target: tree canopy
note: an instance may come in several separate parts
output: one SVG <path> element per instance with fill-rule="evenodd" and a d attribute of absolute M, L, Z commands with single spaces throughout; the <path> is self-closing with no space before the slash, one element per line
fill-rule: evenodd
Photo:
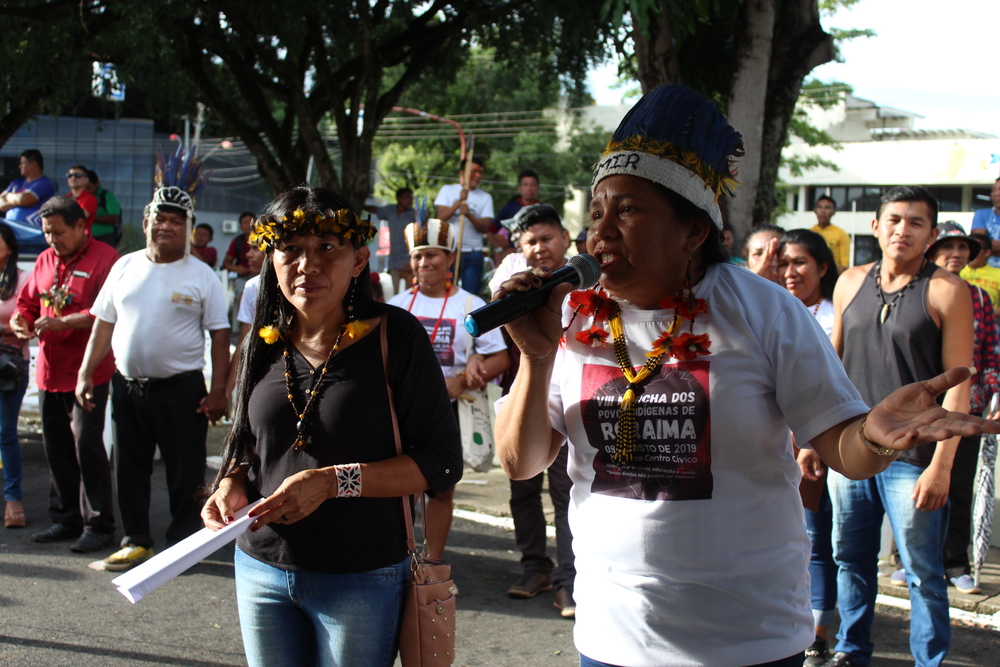
<path fill-rule="evenodd" d="M 10 64 L 1 75 L 0 143 L 34 114 L 64 109 L 89 88 L 91 60 L 115 63 L 124 82 L 142 82 L 159 112 L 194 114 L 195 102 L 204 103 L 222 133 L 239 136 L 256 158 L 260 173 L 274 193 L 304 181 L 311 168 L 320 183 L 339 190 L 357 206 L 370 194 L 374 147 L 378 145 L 404 180 L 427 174 L 454 173 L 457 169 L 425 164 L 433 156 L 452 162 L 453 145 L 378 141 L 379 130 L 395 105 L 415 106 L 429 112 L 464 115 L 489 114 L 515 128 L 513 112 L 550 107 L 561 92 L 570 96 L 570 107 L 583 102 L 586 69 L 613 51 L 634 54 L 634 71 L 644 90 L 666 82 L 684 82 L 717 102 L 746 137 L 748 157 L 741 166 L 742 191 L 729 215 L 739 231 L 771 217 L 779 159 L 804 79 L 815 66 L 835 57 L 834 36 L 819 25 L 819 0 L 549 0 L 543 3 L 526 0 L 300 0 L 291 8 L 232 0 L 11 0 L 0 7 L 7 37 L 1 48 Z M 532 163 L 545 183 L 568 183 L 578 178 L 582 163 L 596 159 L 598 138 L 581 133 L 574 139 L 578 152 L 553 152 L 547 117 L 523 118 L 536 129 L 505 138 L 478 131 L 476 154 L 490 155 L 495 176 L 511 182 L 522 162 Z M 823 0 L 823 4 L 849 4 L 857 0 Z M 475 60 L 488 57 L 491 65 L 476 68 Z M 404 159 L 407 150 L 419 157 Z"/>
<path fill-rule="evenodd" d="M 450 81 L 461 67 L 473 42 L 501 45 L 510 59 L 526 51 L 544 51 L 547 70 L 556 81 L 560 71 L 581 81 L 588 61 L 599 48 L 562 49 L 555 12 L 572 6 L 570 2 L 534 3 L 523 0 L 435 0 L 429 3 L 410 0 L 378 0 L 370 3 L 347 0 L 300 0 L 292 11 L 278 11 L 271 5 L 230 0 L 169 0 L 153 3 L 142 0 L 108 0 L 107 12 L 129 20 L 134 41 L 111 55 L 126 77 L 140 72 L 174 82 L 170 90 L 186 83 L 232 133 L 239 136 L 256 157 L 261 174 L 274 192 L 305 181 L 311 163 L 321 183 L 339 190 L 358 206 L 369 192 L 373 140 L 384 118 L 416 81 Z M 337 141 L 328 141 L 322 129 L 332 126 Z"/>
<path fill-rule="evenodd" d="M 20 127 L 39 114 L 61 112 L 75 107 L 90 97 L 92 66 L 91 45 L 115 23 L 102 15 L 79 10 L 80 3 L 72 0 L 55 0 L 43 3 L 20 0 L 11 0 L 0 7 L 4 38 L 0 41 L 0 59 L 5 65 L 0 71 L 0 146 L 7 142 Z"/>
<path fill-rule="evenodd" d="M 486 161 L 486 175 L 482 188 L 492 194 L 497 208 L 516 194 L 517 175 L 525 168 L 539 173 L 542 199 L 558 208 L 562 205 L 566 186 L 588 184 L 592 165 L 607 139 L 607 135 L 572 123 L 562 140 L 555 115 L 550 111 L 560 105 L 563 91 L 559 79 L 546 73 L 542 53 L 527 54 L 515 62 L 497 59 L 495 49 L 475 49 L 452 82 L 425 76 L 403 96 L 400 105 L 457 120 L 472 139 L 474 155 Z M 376 194 L 389 199 L 397 187 L 411 187 L 418 195 L 427 194 L 431 201 L 442 184 L 455 182 L 459 169 L 458 133 L 449 125 L 404 115 L 387 119 L 374 145 L 381 182 Z M 564 118 L 574 118 L 570 111 Z"/>

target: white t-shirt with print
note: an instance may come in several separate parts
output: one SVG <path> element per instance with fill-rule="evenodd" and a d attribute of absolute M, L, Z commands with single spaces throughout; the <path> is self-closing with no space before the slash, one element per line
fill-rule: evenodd
<path fill-rule="evenodd" d="M 466 200 L 472 213 L 478 218 L 486 217 L 492 219 L 494 215 L 493 201 L 492 196 L 480 189 L 477 188 L 468 192 Z M 482 233 L 475 229 L 470 221 L 466 218 L 462 240 L 462 252 L 480 251 L 482 247 Z M 451 206 L 460 199 L 462 187 L 460 184 L 450 184 L 442 187 L 434 202 L 435 206 Z M 460 218 L 460 212 L 456 211 L 448 221 L 455 231 L 456 244 L 458 240 L 458 225 Z"/>
<path fill-rule="evenodd" d="M 576 340 L 574 334 L 591 326 L 589 318 L 577 317 L 557 358 L 550 394 L 551 424 L 571 442 L 568 470 L 573 482 L 570 510 L 577 570 L 575 643 L 580 652 L 598 661 L 635 667 L 711 665 L 721 667 L 762 663 L 784 658 L 804 650 L 814 639 L 808 572 L 810 550 L 798 488 L 800 473 L 794 458 L 788 429 L 803 443 L 839 423 L 868 411 L 821 328 L 800 301 L 778 286 L 728 263 L 711 266 L 694 292 L 709 303 L 710 313 L 699 315 L 693 333 L 711 335 L 711 354 L 686 363 L 667 359 L 638 395 L 636 408 L 639 454 L 635 469 L 623 472 L 611 464 L 619 404 L 627 383 L 616 363 L 610 338 L 604 348 L 593 348 Z M 672 317 L 672 310 L 643 311 L 623 303 L 622 318 L 632 362 L 637 368 Z"/>
<path fill-rule="evenodd" d="M 432 345 L 445 377 L 453 377 L 464 370 L 467 362 L 466 352 L 470 336 L 464 326 L 465 314 L 485 305 L 485 301 L 458 287 L 455 294 L 448 297 L 446 304 L 444 298 L 430 298 L 417 291 L 415 300 L 412 288 L 391 298 L 387 303 L 410 311 L 421 322 L 429 336 L 433 336 Z M 477 338 L 472 338 L 472 352 L 487 355 L 507 349 L 499 329 L 495 329 Z"/>
<path fill-rule="evenodd" d="M 111 340 L 118 371 L 129 378 L 165 378 L 184 372 L 203 369 L 205 362 L 205 332 L 228 328 L 227 311 L 220 280 L 212 269 L 202 261 L 191 256 L 169 263 L 154 263 L 140 250 L 121 257 L 112 268 L 91 310 L 93 316 L 116 325 Z"/>

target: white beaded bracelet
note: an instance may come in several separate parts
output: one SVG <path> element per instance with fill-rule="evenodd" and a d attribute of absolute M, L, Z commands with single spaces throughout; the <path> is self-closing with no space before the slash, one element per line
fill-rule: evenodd
<path fill-rule="evenodd" d="M 348 498 L 361 497 L 362 493 L 362 484 L 361 467 L 359 463 L 353 463 L 349 464 L 342 464 L 333 466 L 336 475 L 337 483 L 337 498 Z"/>

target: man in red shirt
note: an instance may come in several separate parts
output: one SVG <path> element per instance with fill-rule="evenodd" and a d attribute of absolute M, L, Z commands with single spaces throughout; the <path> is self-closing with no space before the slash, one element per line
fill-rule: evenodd
<path fill-rule="evenodd" d="M 218 257 L 216 249 L 208 245 L 214 239 L 214 228 L 205 222 L 197 225 L 192 233 L 191 254 L 215 269 Z"/>
<path fill-rule="evenodd" d="M 37 542 L 51 542 L 77 538 L 69 548 L 81 553 L 99 550 L 111 544 L 115 529 L 111 470 L 103 440 L 105 408 L 114 367 L 113 354 L 106 355 L 95 373 L 94 401 L 98 409 L 86 412 L 75 399 L 76 377 L 84 355 L 93 321 L 89 311 L 119 254 L 112 247 L 92 239 L 88 233 L 83 209 L 70 197 L 53 197 L 41 207 L 42 230 L 50 247 L 38 256 L 31 276 L 18 295 L 17 306 L 10 323 L 15 335 L 26 340 L 38 336 L 37 381 L 45 452 L 50 470 L 50 516 L 54 525 L 32 537 Z M 84 492 L 80 493 L 81 478 Z"/>
<path fill-rule="evenodd" d="M 87 168 L 80 164 L 71 166 L 67 173 L 67 182 L 75 202 L 86 212 L 86 231 L 89 233 L 95 220 L 98 207 L 98 200 L 87 188 L 90 182 Z"/>

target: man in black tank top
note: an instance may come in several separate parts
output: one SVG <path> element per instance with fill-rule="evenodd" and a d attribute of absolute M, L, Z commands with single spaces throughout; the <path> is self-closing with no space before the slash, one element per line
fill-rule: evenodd
<path fill-rule="evenodd" d="M 896 187 L 884 194 L 872 227 L 884 255 L 878 263 L 849 268 L 839 279 L 834 298 L 835 321 L 832 339 L 850 378 L 871 407 L 904 384 L 927 380 L 954 366 L 971 366 L 973 337 L 972 303 L 965 282 L 924 259 L 924 250 L 937 238 L 937 201 L 921 187 Z M 947 591 L 942 556 L 951 468 L 959 437 L 905 451 L 883 472 L 868 480 L 853 481 L 831 471 L 829 482 L 834 509 L 833 552 L 838 565 L 838 593 L 841 621 L 835 657 L 825 664 L 837 667 L 868 666 L 874 648 L 870 636 L 877 590 L 877 562 L 883 513 L 889 516 L 905 570 L 912 603 L 910 649 L 918 666 L 940 666 L 949 649 L 950 635 Z M 947 390 L 941 404 L 950 411 L 969 411 L 969 381 Z"/>

